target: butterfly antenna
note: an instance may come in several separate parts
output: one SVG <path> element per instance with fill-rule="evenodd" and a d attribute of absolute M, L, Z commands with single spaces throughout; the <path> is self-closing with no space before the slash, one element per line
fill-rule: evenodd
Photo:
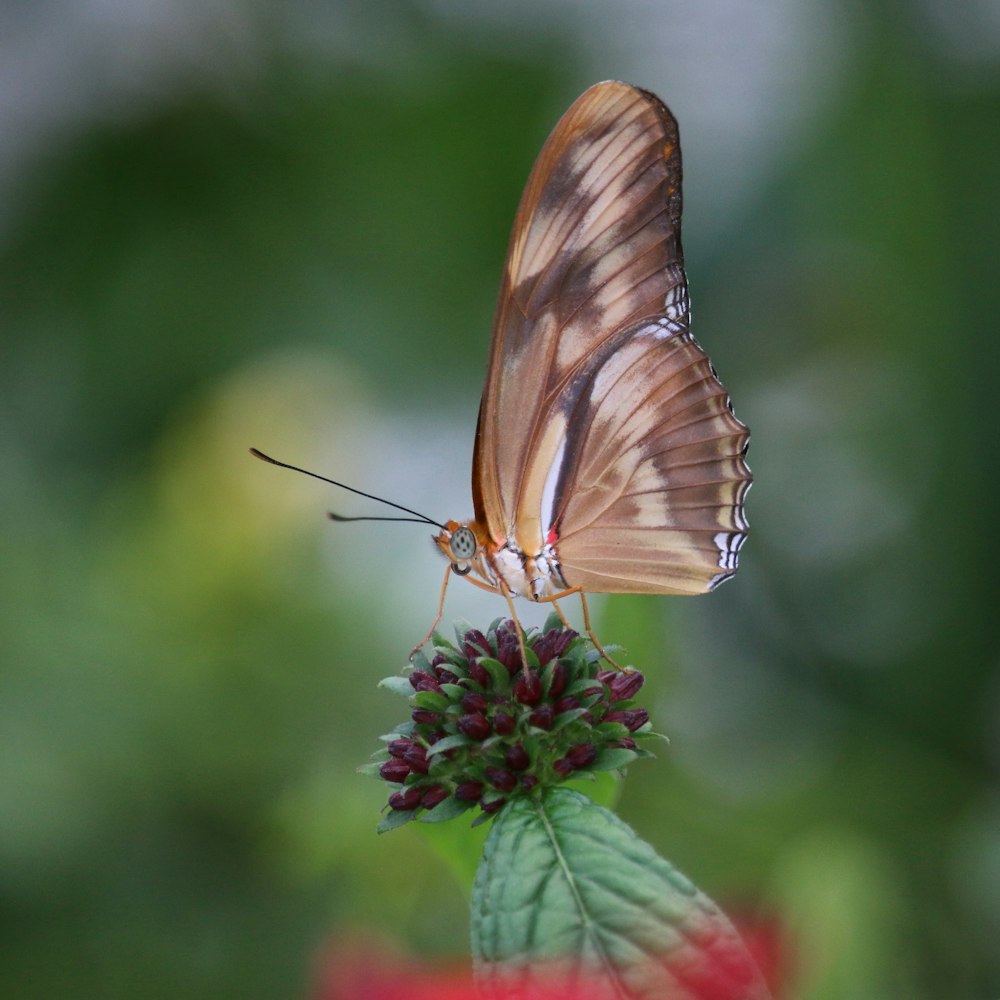
<path fill-rule="evenodd" d="M 402 522 L 425 523 L 431 524 L 443 528 L 443 525 L 439 525 L 435 522 L 423 517 L 362 516 L 346 516 L 338 514 L 334 512 L 328 512 L 327 517 L 332 521 L 340 523 L 363 521 L 387 521 Z M 382 501 L 388 503 L 390 501 Z"/>
<path fill-rule="evenodd" d="M 249 450 L 254 457 L 279 467 L 295 471 L 375 501 L 389 506 L 415 516 L 406 518 L 388 517 L 347 517 L 332 513 L 327 514 L 330 519 L 339 522 L 370 520 L 395 521 L 402 521 L 429 524 L 444 529 L 443 525 L 415 511 L 380 497 L 370 494 L 313 472 L 278 460 L 267 455 L 252 446 Z"/>

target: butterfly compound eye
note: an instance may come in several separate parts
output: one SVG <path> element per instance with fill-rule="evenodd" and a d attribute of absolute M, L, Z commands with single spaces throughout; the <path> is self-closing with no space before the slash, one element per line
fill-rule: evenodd
<path fill-rule="evenodd" d="M 477 549 L 476 537 L 471 529 L 465 526 L 461 526 L 455 530 L 450 539 L 450 547 L 452 555 L 456 561 L 466 561 L 471 559 L 475 556 Z"/>

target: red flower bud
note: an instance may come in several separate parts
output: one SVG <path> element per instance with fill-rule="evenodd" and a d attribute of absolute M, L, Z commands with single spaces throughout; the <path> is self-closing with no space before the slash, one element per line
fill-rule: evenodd
<path fill-rule="evenodd" d="M 561 777 L 566 777 L 572 772 L 588 766 L 597 758 L 597 748 L 590 744 L 578 744 L 568 750 L 564 757 L 554 762 L 553 768 Z"/>
<path fill-rule="evenodd" d="M 618 710 L 607 713 L 603 721 L 610 722 L 618 722 L 625 725 L 633 733 L 648 722 L 649 718 L 647 709 L 641 708 L 635 708 L 637 709 Z"/>
<path fill-rule="evenodd" d="M 588 743 L 578 744 L 570 748 L 563 759 L 568 761 L 574 769 L 578 769 L 586 767 L 593 763 L 597 756 L 597 751 L 596 747 Z"/>
<path fill-rule="evenodd" d="M 515 719 L 507 713 L 502 711 L 497 711 L 492 718 L 494 730 L 500 735 L 508 735 L 513 732 L 515 725 Z"/>
<path fill-rule="evenodd" d="M 432 691 L 437 693 L 441 693 L 441 688 L 439 682 L 429 674 L 420 670 L 414 670 L 409 676 L 409 681 L 412 687 L 417 691 Z"/>
<path fill-rule="evenodd" d="M 474 740 L 484 740 L 492 734 L 492 727 L 486 717 L 480 713 L 472 713 L 461 716 L 457 721 L 457 727 L 460 732 Z"/>
<path fill-rule="evenodd" d="M 517 784 L 516 776 L 510 771 L 504 768 L 489 766 L 485 768 L 485 775 L 490 784 L 499 791 L 506 793 L 512 792 Z"/>
<path fill-rule="evenodd" d="M 530 714 L 529 719 L 530 724 L 538 728 L 546 730 L 550 730 L 554 719 L 554 712 L 552 706 L 548 704 L 540 705 Z"/>
<path fill-rule="evenodd" d="M 522 788 L 526 790 L 531 790 L 538 782 L 538 778 L 532 774 L 524 774 L 519 777 L 519 782 Z"/>
<path fill-rule="evenodd" d="M 400 811 L 411 811 L 415 809 L 419 806 L 424 790 L 418 787 L 410 787 L 389 796 L 388 803 L 393 810 Z"/>
<path fill-rule="evenodd" d="M 575 709 L 581 707 L 578 698 L 571 696 L 564 696 L 556 701 L 553 707 L 556 714 Z"/>
<path fill-rule="evenodd" d="M 491 678 L 487 670 L 476 660 L 469 662 L 469 676 L 478 684 L 485 689 L 489 688 L 491 684 Z"/>
<path fill-rule="evenodd" d="M 641 672 L 634 670 L 626 670 L 617 674 L 609 683 L 610 697 L 613 702 L 628 700 L 634 697 L 644 683 L 644 676 Z"/>
<path fill-rule="evenodd" d="M 421 805 L 427 809 L 431 809 L 442 801 L 448 797 L 449 793 L 446 787 L 442 785 L 434 785 L 425 790 L 421 799 Z"/>
<path fill-rule="evenodd" d="M 536 705 L 542 698 L 542 688 L 540 678 L 536 671 L 529 669 L 518 674 L 513 686 L 513 693 L 518 702 L 527 705 Z"/>
<path fill-rule="evenodd" d="M 507 800 L 504 798 L 499 798 L 488 802 L 482 803 L 480 807 L 485 814 L 492 814 L 500 810 Z"/>
<path fill-rule="evenodd" d="M 489 705 L 488 699 L 483 695 L 477 692 L 468 692 L 461 698 L 461 706 L 464 712 L 469 713 L 484 713 Z"/>
<path fill-rule="evenodd" d="M 425 748 L 420 743 L 414 743 L 411 747 L 405 754 L 403 759 L 415 773 L 426 773 L 429 767 L 429 761 L 428 761 Z"/>
<path fill-rule="evenodd" d="M 637 749 L 637 743 L 632 737 L 623 737 L 609 742 L 607 746 L 633 750 Z"/>
<path fill-rule="evenodd" d="M 507 749 L 505 756 L 505 762 L 512 770 L 519 771 L 527 770 L 531 763 L 531 757 L 521 744 L 517 744 Z"/>
<path fill-rule="evenodd" d="M 484 787 L 482 783 L 477 781 L 466 781 L 457 785 L 454 794 L 456 799 L 463 801 L 476 801 L 481 797 Z"/>
<path fill-rule="evenodd" d="M 419 724 L 437 724 L 441 721 L 441 717 L 439 713 L 433 711 L 417 708 L 412 711 L 411 716 L 412 720 Z"/>
<path fill-rule="evenodd" d="M 480 656 L 485 655 L 492 655 L 491 651 L 491 647 L 486 636 L 480 631 L 476 629 L 471 629 L 464 635 L 462 645 L 462 650 L 467 659 L 471 661 Z"/>
<path fill-rule="evenodd" d="M 394 758 L 385 762 L 380 766 L 379 771 L 380 776 L 385 780 L 392 783 L 402 783 L 410 772 L 410 767 L 405 761 Z"/>
<path fill-rule="evenodd" d="M 504 665 L 511 676 L 517 673 L 523 666 L 518 639 L 517 627 L 510 619 L 498 626 L 497 635 L 497 659 Z"/>
<path fill-rule="evenodd" d="M 544 666 L 552 660 L 562 656 L 572 641 L 578 635 L 574 631 L 567 629 L 555 630 L 544 633 L 533 645 L 533 650 L 538 659 L 540 665 Z"/>
<path fill-rule="evenodd" d="M 450 663 L 443 655 L 437 654 L 431 662 L 432 672 L 439 682 L 444 683 L 456 683 L 459 678 L 450 668 Z"/>
<path fill-rule="evenodd" d="M 548 692 L 548 697 L 553 700 L 558 699 L 565 688 L 568 675 L 566 666 L 562 663 L 557 662 L 552 669 L 551 676 L 551 680 Z"/>
<path fill-rule="evenodd" d="M 414 741 L 409 738 L 400 738 L 390 741 L 387 745 L 387 749 L 391 756 L 399 758 L 403 758 L 408 750 L 414 745 Z"/>

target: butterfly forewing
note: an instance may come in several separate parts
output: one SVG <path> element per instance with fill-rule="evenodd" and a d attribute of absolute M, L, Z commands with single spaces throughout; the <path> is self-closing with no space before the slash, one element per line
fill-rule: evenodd
<path fill-rule="evenodd" d="M 689 330 L 688 302 L 680 242 L 681 171 L 676 122 L 654 95 L 612 81 L 592 87 L 568 110 L 547 141 L 530 176 L 515 222 L 499 302 L 477 436 L 473 475 L 476 518 L 497 545 L 509 539 L 524 553 L 538 554 L 547 541 L 554 544 L 565 583 L 595 592 L 702 592 L 732 573 L 745 528 L 741 504 L 751 476 L 742 458 L 749 433 L 731 414 L 728 396 Z"/>

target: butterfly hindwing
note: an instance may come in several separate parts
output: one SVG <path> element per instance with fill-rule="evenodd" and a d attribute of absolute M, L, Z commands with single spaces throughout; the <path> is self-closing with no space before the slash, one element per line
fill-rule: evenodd
<path fill-rule="evenodd" d="M 620 333 L 621 343 L 593 373 L 577 396 L 552 509 L 551 529 L 566 582 L 592 592 L 700 593 L 716 585 L 735 571 L 735 558 L 746 531 L 741 504 L 749 481 L 742 456 L 749 433 L 730 413 L 728 395 L 715 376 L 707 356 L 689 334 L 664 334 L 660 324 L 643 322 Z"/>

